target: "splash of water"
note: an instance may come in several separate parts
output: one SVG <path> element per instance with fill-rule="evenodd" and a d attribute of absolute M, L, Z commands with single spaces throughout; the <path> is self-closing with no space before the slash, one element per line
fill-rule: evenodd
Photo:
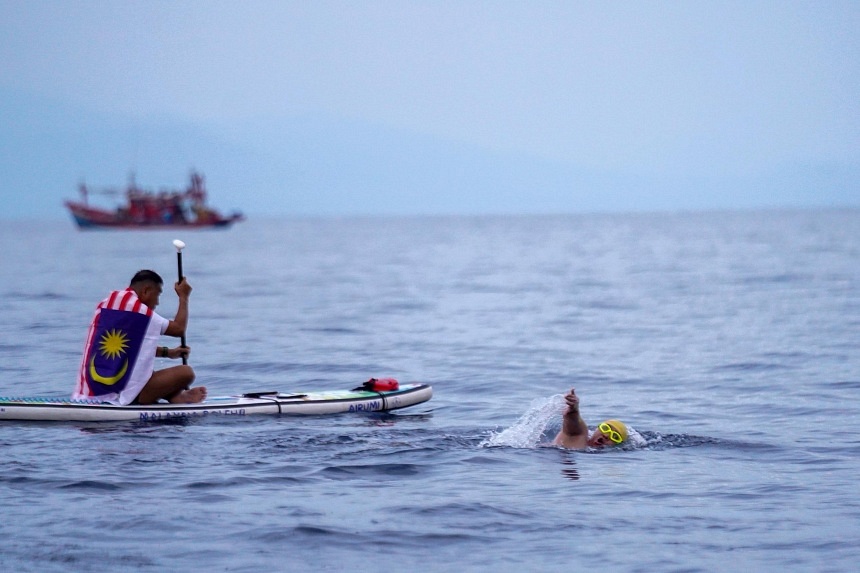
<path fill-rule="evenodd" d="M 545 431 L 551 420 L 559 416 L 566 406 L 563 394 L 557 394 L 546 398 L 540 398 L 533 400 L 526 413 L 517 420 L 512 426 L 499 432 L 493 434 L 480 443 L 480 447 L 504 446 L 518 448 L 533 448 L 538 446 Z"/>
<path fill-rule="evenodd" d="M 479 447 L 491 447 L 500 446 L 518 448 L 534 448 L 542 444 L 548 444 L 549 440 L 544 435 L 550 423 L 561 415 L 566 410 L 566 403 L 562 394 L 557 394 L 549 397 L 535 399 L 530 405 L 528 410 L 509 428 L 493 433 L 479 444 Z M 627 423 L 628 439 L 620 448 L 613 448 L 607 449 L 599 448 L 593 450 L 589 447 L 588 451 L 607 451 L 618 449 L 631 450 L 640 449 L 650 446 L 651 442 L 634 428 Z M 590 430 L 589 435 L 594 431 Z"/>

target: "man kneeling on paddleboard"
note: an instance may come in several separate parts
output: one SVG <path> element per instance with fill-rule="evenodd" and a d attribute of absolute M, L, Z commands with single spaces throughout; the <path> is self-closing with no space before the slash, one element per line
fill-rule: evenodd
<path fill-rule="evenodd" d="M 588 428 L 579 411 L 579 399 L 575 394 L 575 388 L 571 390 L 564 398 L 568 406 L 563 416 L 563 423 L 562 428 L 553 442 L 556 445 L 572 449 L 584 449 L 588 447 L 598 448 L 622 444 L 627 438 L 627 426 L 618 420 L 607 420 L 601 423 L 589 439 Z"/>
<path fill-rule="evenodd" d="M 192 288 L 184 278 L 173 286 L 180 300 L 174 320 L 166 319 L 154 312 L 163 290 L 163 279 L 152 270 L 142 270 L 135 274 L 126 290 L 113 292 L 98 305 L 89 330 L 76 386 L 72 398 L 101 401 L 122 405 L 134 403 L 153 404 L 164 398 L 172 403 L 198 403 L 204 400 L 207 392 L 205 387 L 189 388 L 195 377 L 193 369 L 185 364 L 154 371 L 155 357 L 176 359 L 189 356 L 190 348 L 182 345 L 172 348 L 157 345 L 161 334 L 174 337 L 184 337 L 188 321 L 188 301 Z"/>

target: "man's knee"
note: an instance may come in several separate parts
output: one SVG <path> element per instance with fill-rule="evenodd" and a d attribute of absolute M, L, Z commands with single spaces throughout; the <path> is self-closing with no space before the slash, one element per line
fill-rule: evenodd
<path fill-rule="evenodd" d="M 178 373 L 182 380 L 190 384 L 195 380 L 196 375 L 191 366 L 187 365 L 183 365 L 178 367 L 180 369 Z"/>

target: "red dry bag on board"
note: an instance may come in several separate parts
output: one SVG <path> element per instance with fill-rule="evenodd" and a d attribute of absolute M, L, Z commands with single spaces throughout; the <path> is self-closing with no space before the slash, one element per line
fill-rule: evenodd
<path fill-rule="evenodd" d="M 380 379 L 372 378 L 360 386 L 352 390 L 355 391 L 372 391 L 376 392 L 393 391 L 399 389 L 399 384 L 397 380 L 392 378 L 382 378 Z"/>

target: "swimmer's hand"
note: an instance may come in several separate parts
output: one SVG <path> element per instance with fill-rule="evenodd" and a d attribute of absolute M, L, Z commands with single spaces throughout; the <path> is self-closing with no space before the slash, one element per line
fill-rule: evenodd
<path fill-rule="evenodd" d="M 579 399 L 576 395 L 573 387 L 568 394 L 564 398 L 568 406 L 567 413 L 574 413 L 578 412 L 579 408 Z"/>

